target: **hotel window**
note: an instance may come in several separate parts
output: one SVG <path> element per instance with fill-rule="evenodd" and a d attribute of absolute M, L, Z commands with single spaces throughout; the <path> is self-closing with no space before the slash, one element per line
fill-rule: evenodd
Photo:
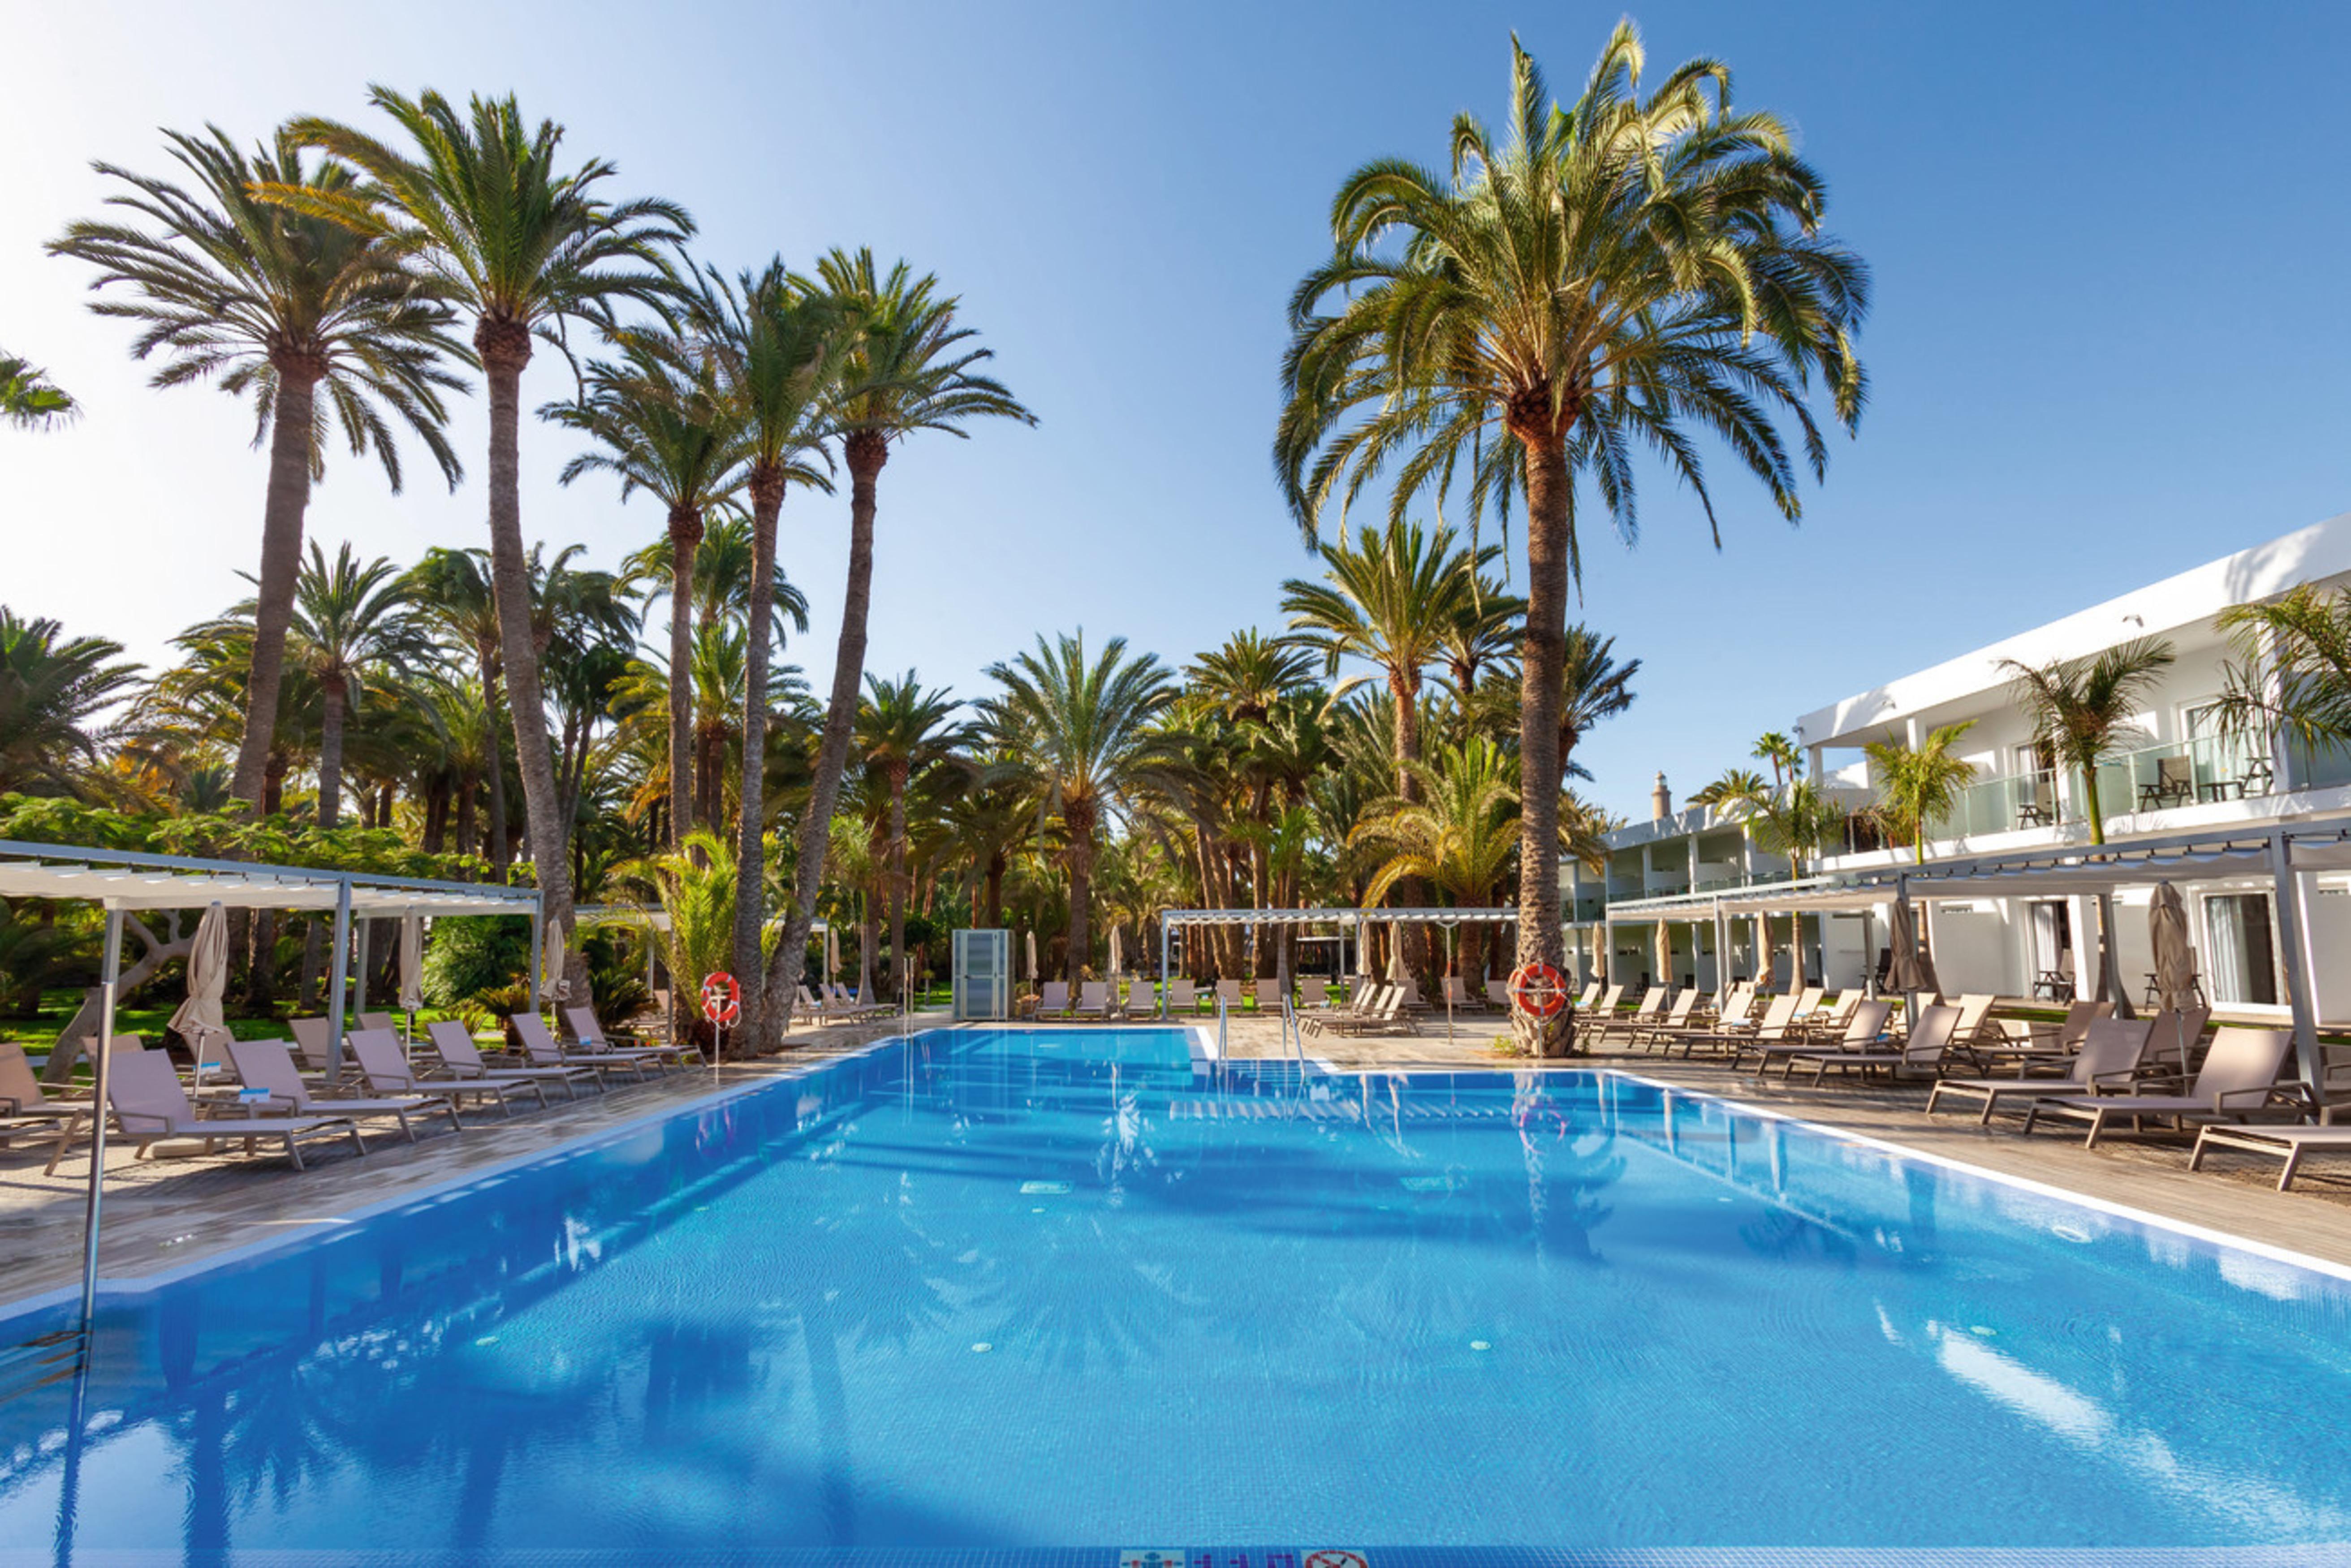
<path fill-rule="evenodd" d="M 2210 957 L 2208 995 L 2215 1004 L 2276 1005 L 2279 1000 L 2269 896 L 2262 894 L 2212 895 L 2204 900 Z"/>

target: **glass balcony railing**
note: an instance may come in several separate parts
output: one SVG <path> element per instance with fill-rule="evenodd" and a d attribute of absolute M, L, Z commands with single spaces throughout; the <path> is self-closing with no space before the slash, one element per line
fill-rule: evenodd
<path fill-rule="evenodd" d="M 2098 769 L 2097 787 L 2101 812 L 2109 819 L 2126 813 L 2215 802 L 2270 793 L 2275 786 L 2265 747 L 2249 737 L 2209 737 L 2142 747 L 2112 759 Z"/>
<path fill-rule="evenodd" d="M 1930 821 L 1928 831 L 1932 840 L 1975 836 L 2049 826 L 2063 819 L 2054 777 L 2047 771 L 2038 771 L 1979 779 L 1962 790 L 1952 812 Z"/>

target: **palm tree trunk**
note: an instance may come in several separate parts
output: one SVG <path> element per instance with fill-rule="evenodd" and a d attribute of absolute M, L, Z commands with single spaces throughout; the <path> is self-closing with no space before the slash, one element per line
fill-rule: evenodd
<path fill-rule="evenodd" d="M 501 882 L 511 859 L 507 835 L 508 816 L 501 746 L 496 724 L 499 684 L 499 665 L 495 648 L 486 643 L 476 649 L 485 698 L 486 768 L 488 788 L 489 858 Z"/>
<path fill-rule="evenodd" d="M 475 332 L 489 392 L 490 428 L 488 500 L 493 584 L 498 614 L 503 670 L 517 745 L 529 840 L 545 923 L 562 936 L 574 998 L 584 997 L 586 967 L 574 927 L 568 841 L 569 824 L 561 820 L 538 668 L 526 551 L 521 532 L 518 466 L 518 380 L 531 350 L 528 329 L 518 323 L 485 321 Z"/>
<path fill-rule="evenodd" d="M 889 765 L 890 805 L 889 913 L 892 963 L 888 989 L 894 998 L 904 988 L 906 960 L 905 926 L 907 884 L 906 865 L 906 810 L 907 768 L 902 761 Z"/>
<path fill-rule="evenodd" d="M 1517 956 L 1520 966 L 1539 962 L 1560 970 L 1564 959 L 1560 917 L 1558 817 L 1562 776 L 1560 744 L 1573 498 L 1562 434 L 1527 444 L 1525 451 L 1529 588 L 1522 660 L 1520 914 Z M 1540 1020 L 1513 1009 L 1512 1031 L 1521 1048 L 1535 1055 L 1564 1054 L 1574 1047 L 1573 1010 L 1563 1009 L 1553 1020 Z"/>
<path fill-rule="evenodd" d="M 1070 880 L 1069 937 L 1065 970 L 1073 993 L 1084 977 L 1083 972 L 1090 951 L 1090 910 L 1094 820 L 1090 801 L 1064 809 L 1063 819 L 1067 841 L 1066 858 Z"/>
<path fill-rule="evenodd" d="M 344 746 L 346 696 L 339 679 L 331 678 L 322 685 L 322 718 L 317 814 L 320 828 L 332 829 L 340 824 L 341 767 Z"/>
<path fill-rule="evenodd" d="M 737 875 L 732 967 L 737 977 L 756 977 L 761 973 L 761 937 L 765 920 L 764 842 L 766 828 L 765 740 L 768 713 L 768 680 L 778 523 L 786 481 L 781 467 L 760 465 L 751 474 L 753 557 L 749 600 L 737 857 Z M 743 1021 L 737 1037 L 756 1052 L 768 1036 L 762 1024 L 763 988 L 756 983 L 745 988 Z"/>
<path fill-rule="evenodd" d="M 669 704 L 670 716 L 670 846 L 676 851 L 689 831 L 692 815 L 693 687 L 689 676 L 692 656 L 692 594 L 695 558 L 704 529 L 700 510 L 681 508 L 671 513 L 669 523 L 672 555 Z"/>
<path fill-rule="evenodd" d="M 887 456 L 887 443 L 875 432 L 854 432 L 844 441 L 844 455 L 852 477 L 851 535 L 848 571 L 828 710 L 810 792 L 799 831 L 791 907 L 781 941 L 766 972 L 763 1027 L 771 1034 L 787 1019 L 821 886 L 830 823 L 838 798 L 862 680 L 871 597 L 876 481 Z"/>
<path fill-rule="evenodd" d="M 316 374 L 302 374 L 298 366 L 280 363 L 272 424 L 272 441 L 257 585 L 256 623 L 246 689 L 245 724 L 232 781 L 232 794 L 263 815 L 266 776 L 273 745 L 282 682 L 284 648 L 300 567 L 305 516 L 310 486 Z"/>
<path fill-rule="evenodd" d="M 1405 764 L 1420 760 L 1421 751 L 1417 695 L 1421 685 L 1417 670 L 1396 669 L 1389 671 L 1389 682 L 1394 706 L 1394 734 L 1397 756 L 1396 788 L 1399 798 L 1410 802 L 1419 800 L 1419 783 Z M 1405 967 L 1425 977 L 1434 965 L 1429 933 L 1425 927 L 1399 928 L 1395 935 L 1405 942 Z M 1395 887 L 1394 901 L 1405 907 L 1422 906 L 1425 902 L 1425 891 L 1420 878 L 1401 878 Z"/>
<path fill-rule="evenodd" d="M 1003 852 L 999 851 L 990 855 L 986 873 L 986 925 L 990 929 L 1003 928 L 1003 884 L 1008 867 L 1008 859 Z"/>

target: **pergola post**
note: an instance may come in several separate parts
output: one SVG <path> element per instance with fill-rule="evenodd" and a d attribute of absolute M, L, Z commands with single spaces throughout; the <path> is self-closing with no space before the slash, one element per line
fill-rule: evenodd
<path fill-rule="evenodd" d="M 1167 1003 L 1166 989 L 1168 979 L 1173 921 L 1168 913 L 1163 910 L 1160 922 L 1159 967 L 1158 979 L 1159 985 L 1155 1014 L 1164 1020 L 1167 1016 Z"/>
<path fill-rule="evenodd" d="M 371 927 L 374 923 L 371 919 L 362 916 L 356 922 L 357 971 L 353 986 L 354 992 L 353 1009 L 356 1013 L 367 1011 Z"/>
<path fill-rule="evenodd" d="M 345 1059 L 346 994 L 350 939 L 351 884 L 348 876 L 336 879 L 337 896 L 333 931 L 333 953 L 328 1019 L 329 1025 L 329 1083 L 340 1081 Z"/>
<path fill-rule="evenodd" d="M 80 1328 L 85 1349 L 93 1325 L 102 1202 L 102 1182 L 107 1143 L 111 1058 L 113 1050 L 124 916 L 120 906 L 110 902 L 106 905 L 99 1025 L 94 1078 L 90 1167 L 86 1198 L 84 1249 L 80 1304 Z"/>
<path fill-rule="evenodd" d="M 2310 980 L 2315 969 L 2306 945 L 2308 925 L 2303 900 L 2303 878 L 2292 866 L 2289 842 L 2283 831 L 2272 834 L 2270 847 L 2277 915 L 2283 953 L 2296 1059 L 2303 1081 L 2315 1092 L 2324 1082 L 2324 1056 L 2317 1040 L 2316 1010 Z"/>

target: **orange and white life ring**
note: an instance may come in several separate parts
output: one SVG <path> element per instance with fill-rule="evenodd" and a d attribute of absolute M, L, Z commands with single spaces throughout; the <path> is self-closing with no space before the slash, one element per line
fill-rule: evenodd
<path fill-rule="evenodd" d="M 1519 1010 L 1535 1018 L 1549 1019 L 1560 1013 L 1567 1004 L 1569 994 L 1562 973 L 1547 964 L 1538 961 L 1521 967 L 1513 973 L 1507 986 L 1514 1005 Z"/>

